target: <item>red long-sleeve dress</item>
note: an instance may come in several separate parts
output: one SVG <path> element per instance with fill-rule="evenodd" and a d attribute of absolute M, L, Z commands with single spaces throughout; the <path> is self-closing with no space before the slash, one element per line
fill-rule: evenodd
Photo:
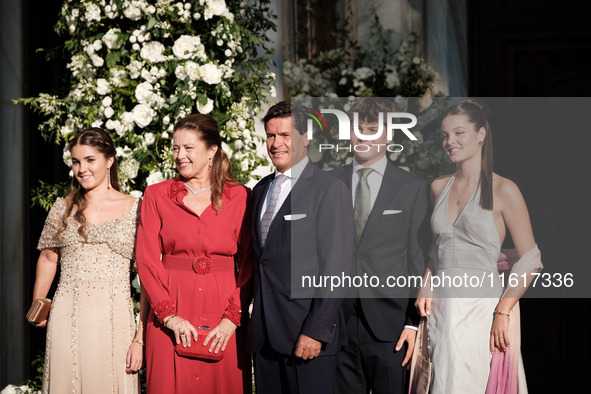
<path fill-rule="evenodd" d="M 250 392 L 250 356 L 236 342 L 237 335 L 241 339 L 240 326 L 226 347 L 224 358 L 218 362 L 205 361 L 178 356 L 175 352 L 174 334 L 161 323 L 169 315 L 178 315 L 195 325 L 196 320 L 206 316 L 215 319 L 212 328 L 224 317 L 239 325 L 246 314 L 251 295 L 251 284 L 254 262 L 251 251 L 250 234 L 249 189 L 235 184 L 226 185 L 223 192 L 221 213 L 217 214 L 211 204 L 199 217 L 182 202 L 188 191 L 179 177 L 153 185 L 146 189 L 143 200 L 141 218 L 137 236 L 136 259 L 142 287 L 146 291 L 151 307 L 146 329 L 147 393 L 235 393 Z"/>

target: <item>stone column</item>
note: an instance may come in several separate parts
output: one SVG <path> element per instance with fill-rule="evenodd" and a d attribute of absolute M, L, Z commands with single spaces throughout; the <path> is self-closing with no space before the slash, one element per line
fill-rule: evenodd
<path fill-rule="evenodd" d="M 24 145 L 23 110 L 22 105 L 15 106 L 11 100 L 22 96 L 23 88 L 23 43 L 22 20 L 23 6 L 20 0 L 0 0 L 0 170 L 1 174 L 0 181 L 0 319 L 0 389 L 10 383 L 15 384 L 20 383 L 26 379 L 26 322 L 24 318 L 25 305 L 24 283 L 25 263 L 24 259 L 25 213 L 25 205 L 28 200 L 24 194 Z"/>

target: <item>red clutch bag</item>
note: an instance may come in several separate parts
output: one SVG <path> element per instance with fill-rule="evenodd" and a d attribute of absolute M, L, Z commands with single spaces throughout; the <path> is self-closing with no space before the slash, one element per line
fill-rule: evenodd
<path fill-rule="evenodd" d="M 198 337 L 196 342 L 191 338 L 191 347 L 183 347 L 181 343 L 176 345 L 175 349 L 176 353 L 180 356 L 191 358 L 218 361 L 224 357 L 224 353 L 221 350 L 216 353 L 208 351 L 211 345 L 211 339 L 207 346 L 203 346 L 203 342 L 209 333 L 217 324 L 210 324 L 215 319 L 206 319 L 201 316 L 198 319 L 197 324 L 193 324 L 197 329 Z M 216 315 L 216 318 L 219 322 L 219 315 Z"/>

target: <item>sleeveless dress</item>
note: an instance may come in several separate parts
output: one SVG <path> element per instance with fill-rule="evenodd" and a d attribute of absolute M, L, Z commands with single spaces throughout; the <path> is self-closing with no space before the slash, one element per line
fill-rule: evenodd
<path fill-rule="evenodd" d="M 445 278 L 469 278 L 461 284 L 458 280 L 450 286 L 433 288 L 432 312 L 428 320 L 429 338 L 429 345 L 434 367 L 434 375 L 431 394 L 446 393 L 486 393 L 492 355 L 489 343 L 495 308 L 503 292 L 503 286 L 498 274 L 497 265 L 501 244 L 492 211 L 481 209 L 480 204 L 480 187 L 476 190 L 455 223 L 451 223 L 447 213 L 449 193 L 456 176 L 451 177 L 435 204 L 431 220 L 433 235 L 433 242 L 430 255 L 435 269 L 434 278 L 439 277 L 440 283 L 445 283 Z M 518 377 L 520 394 L 527 393 L 523 362 L 519 353 Z M 519 310 L 514 307 L 514 311 L 518 316 Z"/>
<path fill-rule="evenodd" d="M 126 374 L 126 355 L 135 333 L 135 325 L 130 289 L 130 268 L 133 257 L 137 224 L 138 199 L 134 203 L 128 215 L 97 225 L 87 224 L 88 242 L 78 233 L 79 223 L 72 217 L 68 218 L 68 225 L 58 239 L 57 232 L 61 225 L 61 219 L 66 209 L 65 200 L 60 198 L 54 204 L 47 218 L 37 248 L 41 250 L 49 248 L 59 249 L 61 270 L 59 283 L 53 299 L 48 321 L 43 379 L 43 393 L 139 393 L 138 374 Z"/>

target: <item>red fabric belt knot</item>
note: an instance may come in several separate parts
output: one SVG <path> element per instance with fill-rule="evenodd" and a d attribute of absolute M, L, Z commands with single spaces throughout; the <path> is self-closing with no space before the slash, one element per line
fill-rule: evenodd
<path fill-rule="evenodd" d="M 204 256 L 199 256 L 194 259 L 192 266 L 192 267 L 196 274 L 204 275 L 210 272 L 212 267 L 212 262 L 211 258 Z"/>

